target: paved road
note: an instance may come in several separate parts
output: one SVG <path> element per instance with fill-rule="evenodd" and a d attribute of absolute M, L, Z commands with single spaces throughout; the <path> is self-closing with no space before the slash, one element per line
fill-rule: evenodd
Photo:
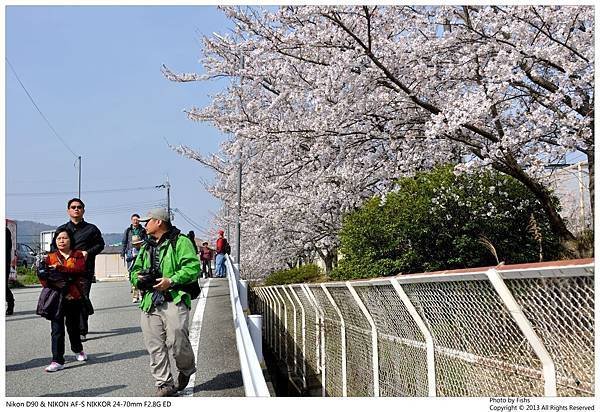
<path fill-rule="evenodd" d="M 40 288 L 12 289 L 16 299 L 15 314 L 6 319 L 6 396 L 109 396 L 148 397 L 154 394 L 154 382 L 149 371 L 149 357 L 144 347 L 140 325 L 140 310 L 131 302 L 128 283 L 124 281 L 95 283 L 92 288 L 91 298 L 95 308 L 95 314 L 90 317 L 90 332 L 83 348 L 90 355 L 87 363 L 77 362 L 69 349 L 68 338 L 66 338 L 66 361 L 64 370 L 54 373 L 46 373 L 44 369 L 51 361 L 50 338 L 50 322 L 34 314 Z M 243 390 L 227 289 L 226 279 L 211 279 L 207 288 L 208 295 L 205 300 L 197 361 L 198 371 L 190 394 L 194 396 L 243 396 Z M 190 321 L 198 304 L 199 300 L 194 301 Z"/>

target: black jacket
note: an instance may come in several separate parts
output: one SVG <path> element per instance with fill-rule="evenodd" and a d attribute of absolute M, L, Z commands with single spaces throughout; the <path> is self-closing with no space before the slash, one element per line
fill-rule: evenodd
<path fill-rule="evenodd" d="M 75 241 L 75 245 L 71 245 L 71 248 L 76 250 L 87 251 L 88 255 L 86 261 L 86 278 L 91 279 L 95 273 L 95 257 L 106 247 L 100 231 L 94 224 L 82 221 L 77 225 L 70 221 L 56 228 L 55 234 L 62 230 L 67 229 L 73 232 Z M 56 246 L 53 241 L 51 249 L 56 251 Z"/>

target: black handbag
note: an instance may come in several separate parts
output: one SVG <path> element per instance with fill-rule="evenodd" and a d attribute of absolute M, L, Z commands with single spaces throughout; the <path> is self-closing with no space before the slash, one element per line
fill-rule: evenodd
<path fill-rule="evenodd" d="M 85 313 L 89 316 L 94 314 L 94 309 L 91 301 L 88 296 L 83 295 L 82 297 L 83 305 L 83 309 Z"/>
<path fill-rule="evenodd" d="M 41 292 L 37 303 L 36 314 L 37 314 L 49 320 L 58 320 L 62 317 L 63 309 L 63 295 L 61 290 L 53 289 L 54 288 L 44 287 Z"/>

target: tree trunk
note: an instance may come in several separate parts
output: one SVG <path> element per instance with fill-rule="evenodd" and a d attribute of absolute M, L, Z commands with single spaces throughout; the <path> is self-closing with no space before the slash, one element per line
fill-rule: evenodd
<path fill-rule="evenodd" d="M 324 251 L 320 250 L 316 250 L 323 261 L 325 265 L 325 273 L 328 277 L 329 275 L 333 269 L 334 260 L 337 254 L 327 249 Z"/>
<path fill-rule="evenodd" d="M 324 262 L 325 264 L 325 270 L 327 277 L 332 272 L 333 268 L 334 254 L 333 254 L 328 251 L 328 252 L 325 256 Z"/>

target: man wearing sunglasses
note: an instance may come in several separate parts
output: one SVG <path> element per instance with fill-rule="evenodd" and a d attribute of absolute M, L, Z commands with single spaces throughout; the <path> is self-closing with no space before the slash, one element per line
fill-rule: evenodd
<path fill-rule="evenodd" d="M 69 230 L 73 233 L 75 242 L 71 249 L 81 250 L 86 259 L 86 272 L 83 282 L 85 296 L 89 299 L 91 284 L 93 282 L 95 273 L 95 258 L 104 248 L 105 244 L 100 231 L 95 225 L 87 222 L 83 219 L 85 208 L 83 201 L 77 198 L 68 200 L 67 211 L 70 220 L 56 229 L 57 233 L 65 230 Z M 88 311 L 84 310 L 81 315 L 80 322 L 81 340 L 86 342 L 88 330 Z M 53 251 L 57 247 L 52 244 Z"/>

